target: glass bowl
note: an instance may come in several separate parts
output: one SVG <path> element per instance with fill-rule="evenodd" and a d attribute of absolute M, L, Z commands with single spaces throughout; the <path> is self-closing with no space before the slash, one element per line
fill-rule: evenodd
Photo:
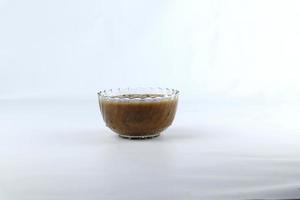
<path fill-rule="evenodd" d="M 164 88 L 128 88 L 120 89 L 113 89 L 100 91 L 98 94 L 99 104 L 103 119 L 107 127 L 108 127 L 120 136 L 125 138 L 134 139 L 141 139 L 152 138 L 160 135 L 160 133 L 171 125 L 174 119 L 176 113 L 179 91 L 174 89 Z"/>

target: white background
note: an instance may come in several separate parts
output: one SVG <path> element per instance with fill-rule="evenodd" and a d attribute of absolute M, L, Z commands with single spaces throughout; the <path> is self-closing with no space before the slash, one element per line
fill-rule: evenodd
<path fill-rule="evenodd" d="M 187 95 L 196 94 L 201 96 L 242 97 L 292 99 L 299 98 L 300 91 L 299 76 L 300 16 L 299 1 L 279 1 L 275 0 L 249 1 L 157 1 L 122 1 L 118 0 L 112 1 L 91 0 L 83 1 L 33 1 L 16 1 L 0 0 L 0 7 L 0 82 L 0 98 L 65 96 L 74 95 L 91 98 L 99 89 L 133 86 L 156 86 L 177 88 Z"/>
<path fill-rule="evenodd" d="M 251 1 L 193 0 L 162 1 L 120 0 L 105 1 L 97 0 L 60 0 L 42 1 L 0 0 L 0 198 L 6 200 L 33 200 L 156 199 L 252 199 L 266 198 L 283 199 L 300 198 L 300 159 L 300 83 L 299 79 L 300 69 L 300 1 L 256 0 Z M 174 125 L 161 136 L 153 140 L 137 141 L 122 140 L 106 128 L 100 117 L 96 94 L 98 90 L 130 86 L 156 86 L 180 89 L 180 102 Z"/>

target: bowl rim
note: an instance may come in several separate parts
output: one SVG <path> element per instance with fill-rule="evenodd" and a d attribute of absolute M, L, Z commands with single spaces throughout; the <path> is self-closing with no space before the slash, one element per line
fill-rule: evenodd
<path fill-rule="evenodd" d="M 101 90 L 97 93 L 98 95 L 99 100 L 117 101 L 136 102 L 142 102 L 147 101 L 145 102 L 152 101 L 157 101 L 169 99 L 174 99 L 178 98 L 179 92 L 179 90 L 175 89 L 168 88 L 154 87 L 129 87 L 125 88 L 120 88 L 104 90 Z M 164 96 L 157 96 L 137 97 L 130 98 L 126 97 L 122 97 L 118 96 L 124 94 L 161 94 Z M 144 90 L 146 92 L 134 92 L 135 90 L 138 91 L 142 91 Z M 118 95 L 114 94 L 115 92 L 119 93 Z"/>

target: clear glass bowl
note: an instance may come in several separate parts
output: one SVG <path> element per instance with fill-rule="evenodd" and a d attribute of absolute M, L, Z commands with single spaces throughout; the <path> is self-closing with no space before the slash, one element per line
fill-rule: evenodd
<path fill-rule="evenodd" d="M 99 104 L 103 119 L 107 126 L 122 137 L 133 139 L 142 139 L 155 137 L 160 135 L 160 133 L 172 124 L 176 113 L 179 91 L 174 89 L 164 88 L 127 88 L 122 89 L 113 89 L 100 91 L 98 94 Z"/>

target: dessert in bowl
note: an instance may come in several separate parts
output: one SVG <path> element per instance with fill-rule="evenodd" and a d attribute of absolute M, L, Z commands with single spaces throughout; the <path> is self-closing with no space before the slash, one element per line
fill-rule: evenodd
<path fill-rule="evenodd" d="M 100 91 L 98 94 L 99 104 L 103 119 L 107 127 L 108 127 L 116 133 L 125 138 L 136 139 L 142 139 L 155 137 L 160 135 L 160 133 L 171 125 L 174 119 L 176 113 L 179 91 L 174 89 L 162 88 L 130 88 L 122 89 L 113 89 Z"/>

